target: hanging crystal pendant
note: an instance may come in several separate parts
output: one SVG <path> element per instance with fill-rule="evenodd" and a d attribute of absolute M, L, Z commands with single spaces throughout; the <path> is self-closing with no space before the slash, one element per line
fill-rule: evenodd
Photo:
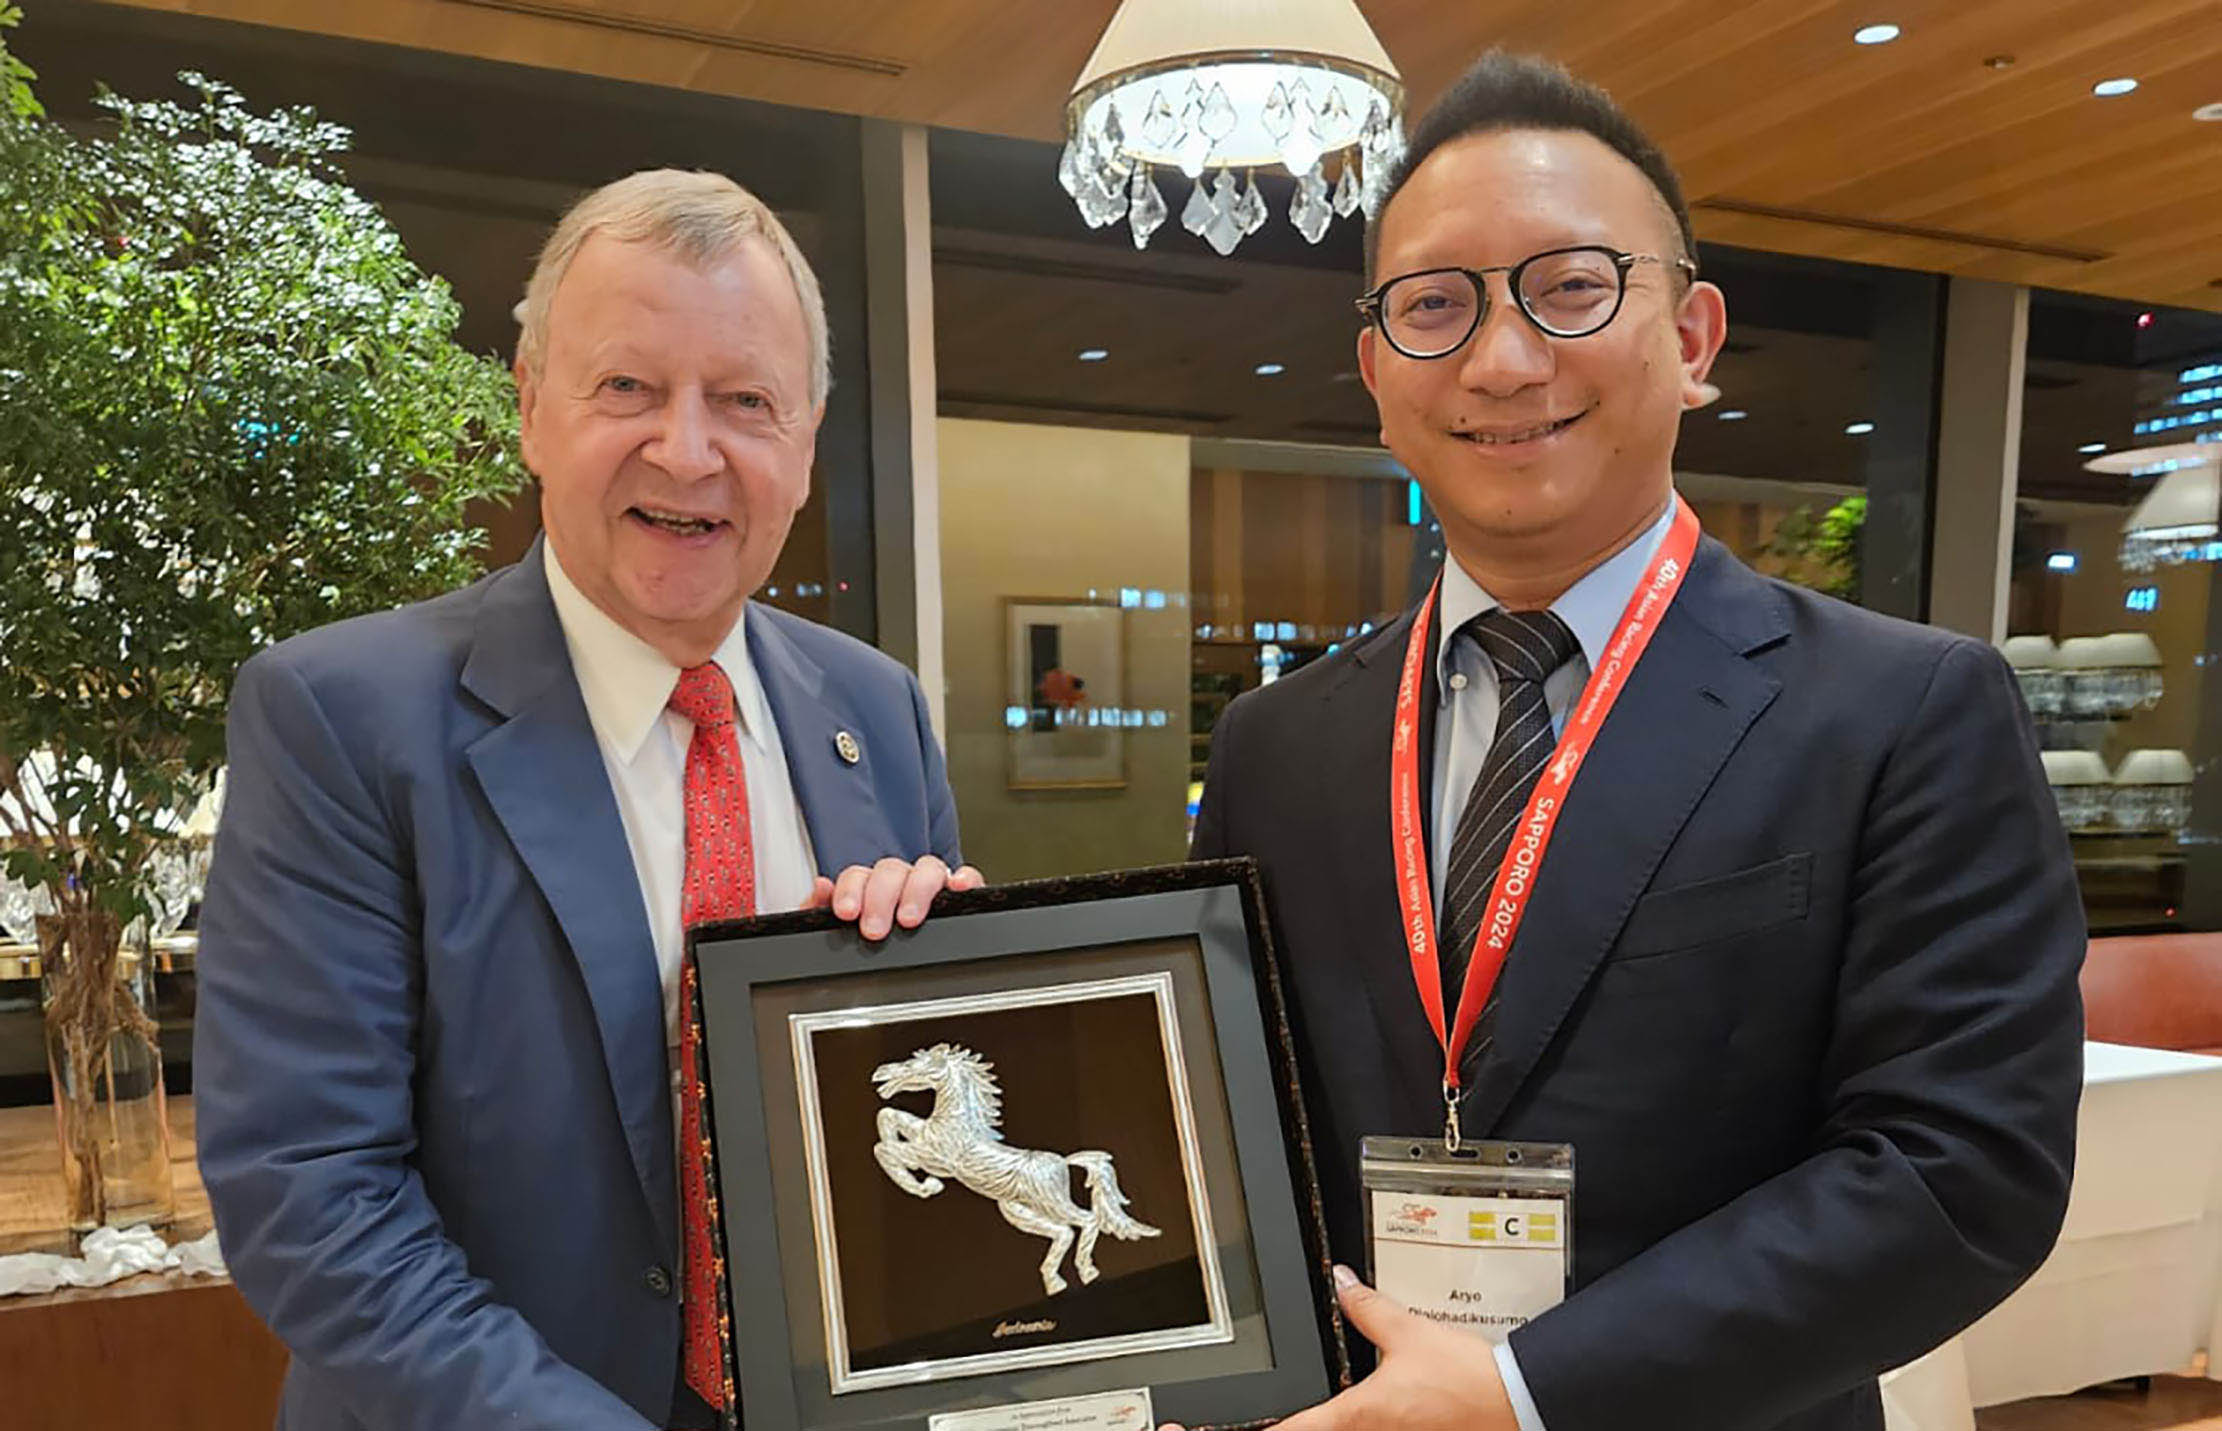
<path fill-rule="evenodd" d="M 1248 186 L 1238 203 L 1236 214 L 1245 235 L 1255 233 L 1265 222 L 1268 216 L 1267 208 L 1256 183 L 1254 170 L 1248 177 Z"/>
<path fill-rule="evenodd" d="M 1080 190 L 1083 171 L 1080 162 L 1080 149 L 1077 141 L 1068 140 L 1061 153 L 1058 168 L 1058 179 L 1061 186 L 1068 195 L 1077 198 Z"/>
<path fill-rule="evenodd" d="M 1091 227 L 1102 228 L 1115 222 L 1126 213 L 1128 205 L 1123 181 L 1115 171 L 1107 167 L 1094 175 L 1084 184 L 1082 194 L 1082 214 Z"/>
<path fill-rule="evenodd" d="M 1338 87 L 1330 90 L 1327 101 L 1322 107 L 1314 128 L 1323 145 L 1332 148 L 1349 143 L 1354 136 L 1355 123 L 1342 90 Z"/>
<path fill-rule="evenodd" d="M 1133 174 L 1128 213 L 1131 234 L 1137 250 L 1146 248 L 1150 238 L 1166 219 L 1167 205 L 1152 176 L 1149 165 L 1137 165 Z"/>
<path fill-rule="evenodd" d="M 1396 151 L 1389 143 L 1389 126 L 1385 111 L 1378 100 L 1371 107 L 1360 136 L 1359 150 L 1363 157 L 1361 204 L 1369 220 L 1378 218 Z"/>
<path fill-rule="evenodd" d="M 1223 84 L 1215 82 L 1205 100 L 1202 113 L 1201 129 L 1215 141 L 1222 140 L 1234 131 L 1239 122 L 1239 117 Z"/>
<path fill-rule="evenodd" d="M 1300 79 L 1291 91 L 1291 130 L 1279 143 L 1280 159 L 1291 174 L 1301 175 L 1318 163 L 1323 149 L 1317 129 L 1318 115 L 1305 82 Z"/>
<path fill-rule="evenodd" d="M 1167 99 L 1161 90 L 1153 93 L 1149 109 L 1141 128 L 1141 138 L 1154 149 L 1165 149 L 1179 133 L 1179 124 Z"/>
<path fill-rule="evenodd" d="M 1293 124 L 1287 88 L 1277 81 L 1269 93 L 1261 114 L 1261 123 L 1269 137 L 1277 144 L 1285 140 Z"/>
<path fill-rule="evenodd" d="M 1240 206 L 1236 180 L 1228 169 L 1221 169 L 1214 182 L 1211 203 L 1212 214 L 1202 236 L 1222 257 L 1230 254 L 1245 233 L 1238 211 Z"/>
<path fill-rule="evenodd" d="M 1209 186 L 1199 178 L 1192 186 L 1191 193 L 1181 215 L 1182 226 L 1190 233 L 1199 236 L 1203 234 L 1213 215 L 1213 210 L 1209 195 Z"/>
<path fill-rule="evenodd" d="M 1328 187 L 1317 162 L 1299 180 L 1290 211 L 1290 220 L 1311 244 L 1319 243 L 1332 219 L 1332 209 L 1328 199 Z"/>
<path fill-rule="evenodd" d="M 1354 150 L 1345 155 L 1339 178 L 1332 197 L 1332 206 L 1337 216 L 1348 217 L 1360 206 L 1360 186 L 1358 182 L 1359 158 Z"/>
<path fill-rule="evenodd" d="M 1190 125 L 1182 136 L 1176 151 L 1180 168 L 1186 176 L 1192 179 L 1201 179 L 1211 154 L 1211 140 L 1196 125 Z"/>

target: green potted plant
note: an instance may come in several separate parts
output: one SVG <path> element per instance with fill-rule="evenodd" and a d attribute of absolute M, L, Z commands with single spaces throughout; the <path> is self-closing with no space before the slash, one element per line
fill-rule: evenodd
<path fill-rule="evenodd" d="M 1810 507 L 1801 507 L 1784 516 L 1759 553 L 1771 573 L 1843 600 L 1859 601 L 1863 569 L 1863 537 L 1868 498 L 1863 492 L 1844 497 L 1817 518 Z"/>
<path fill-rule="evenodd" d="M 337 165 L 349 136 L 305 109 L 258 114 L 224 84 L 188 73 L 188 103 L 98 98 L 108 123 L 77 135 L 44 118 L 3 38 L 17 13 L 0 7 L 0 867 L 0 878 L 38 892 L 48 1040 L 73 1229 L 169 1216 L 167 1139 L 145 964 L 123 936 L 175 899 L 174 855 L 223 758 L 225 701 L 235 669 L 257 649 L 312 626 L 434 594 L 473 577 L 484 537 L 464 508 L 520 486 L 509 381 L 501 364 L 455 345 L 460 310 L 444 283 L 418 270 L 376 208 L 345 185 Z"/>

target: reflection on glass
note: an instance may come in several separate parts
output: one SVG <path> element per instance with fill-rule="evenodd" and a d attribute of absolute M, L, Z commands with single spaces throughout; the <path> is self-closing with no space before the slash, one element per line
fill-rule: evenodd
<path fill-rule="evenodd" d="M 2222 415 L 2210 390 L 2222 372 L 2222 316 L 2039 291 L 2031 299 L 2007 638 L 2002 646 L 2035 719 L 2057 802 L 2069 830 L 2089 921 L 2096 933 L 2213 926 L 2185 904 L 2198 885 L 2197 865 L 2214 847 L 2215 813 L 2200 809 L 2196 767 L 2222 755 L 2202 742 L 2217 659 L 2207 648 L 2222 551 L 2191 533 L 2214 521 L 2213 500 L 2183 478 L 2205 468 L 2202 448 L 2222 456 Z"/>

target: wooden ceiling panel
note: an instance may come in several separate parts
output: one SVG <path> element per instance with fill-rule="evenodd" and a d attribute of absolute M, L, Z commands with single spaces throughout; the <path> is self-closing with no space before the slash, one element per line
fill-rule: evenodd
<path fill-rule="evenodd" d="M 2194 123 L 2191 110 L 2222 99 L 2222 0 L 1904 0 L 1854 6 L 1841 0 L 1774 0 L 1725 6 L 1718 0 L 1504 0 L 1364 0 L 1362 8 L 1404 73 L 1414 107 L 1424 106 L 1489 44 L 1553 54 L 1614 92 L 1679 165 L 1706 239 L 1823 257 L 2006 279 L 2222 311 L 2222 188 L 2203 174 L 2222 174 L 2222 124 Z M 1015 4 L 1000 0 L 527 0 L 125 0 L 147 6 L 810 107 L 1032 139 L 1059 137 L 1066 91 L 1116 6 L 1116 0 Z M 1852 30 L 1884 18 L 1905 29 L 1895 44 L 1854 46 Z M 2106 254 L 2086 263 L 2003 250 L 1984 241 Z M 2090 85 L 2119 74 L 2142 81 L 2134 95 L 2097 100 Z M 1859 226 L 1878 222 L 1958 234 L 1881 233 Z"/>

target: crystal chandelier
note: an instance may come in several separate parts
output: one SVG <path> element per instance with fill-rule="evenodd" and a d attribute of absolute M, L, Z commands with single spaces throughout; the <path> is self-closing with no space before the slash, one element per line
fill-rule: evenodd
<path fill-rule="evenodd" d="M 1067 136 L 1058 178 L 1092 228 L 1127 220 L 1136 248 L 1144 248 L 1170 212 L 1155 170 L 1176 168 L 1192 182 L 1180 222 L 1224 257 L 1268 219 L 1254 170 L 1278 163 L 1298 180 L 1288 218 L 1310 243 L 1319 243 L 1335 216 L 1377 211 L 1388 168 L 1403 148 L 1401 78 L 1352 0 L 1123 0 L 1074 87 L 1066 109 Z"/>
<path fill-rule="evenodd" d="M 2085 464 L 2086 470 L 2158 479 L 2125 522 L 2119 560 L 2125 571 L 2140 574 L 2162 567 L 2197 561 L 2222 561 L 2222 446 L 2206 441 L 2110 452 Z"/>

